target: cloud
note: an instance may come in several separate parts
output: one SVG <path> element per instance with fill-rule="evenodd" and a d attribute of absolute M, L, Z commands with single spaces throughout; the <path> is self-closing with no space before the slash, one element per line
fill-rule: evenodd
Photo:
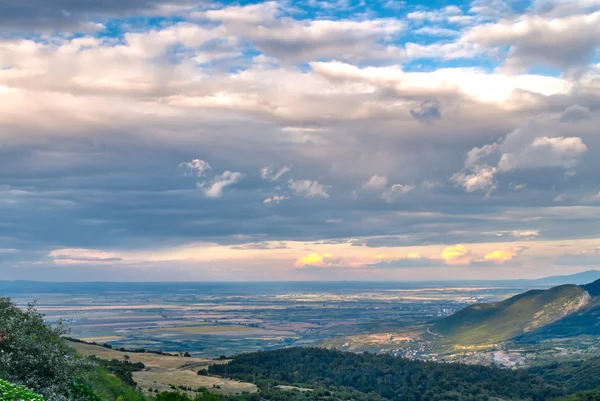
<path fill-rule="evenodd" d="M 280 5 L 274 1 L 266 1 L 261 3 L 242 6 L 230 6 L 219 9 L 209 10 L 197 15 L 216 21 L 220 21 L 236 23 L 249 23 L 254 24 L 268 22 L 274 22 L 276 18 L 282 11 Z"/>
<path fill-rule="evenodd" d="M 516 150 L 503 153 L 498 164 L 498 171 L 503 172 L 524 168 L 547 167 L 556 167 L 571 168 L 576 165 L 580 156 L 587 151 L 587 147 L 579 137 L 539 137 L 534 139 L 527 147 L 519 152 Z"/>
<path fill-rule="evenodd" d="M 441 120 L 442 115 L 441 112 L 441 107 L 439 101 L 435 100 L 426 100 L 410 110 L 411 116 L 421 123 L 429 124 Z"/>
<path fill-rule="evenodd" d="M 459 264 L 467 264 L 471 263 L 472 259 L 472 253 L 468 248 L 463 245 L 457 245 L 444 248 L 441 254 L 441 258 L 448 264 L 452 265 Z"/>
<path fill-rule="evenodd" d="M 308 255 L 300 258 L 296 261 L 295 265 L 296 267 L 315 266 L 323 266 L 328 264 L 328 262 L 334 257 L 329 253 L 325 253 L 321 255 L 317 253 L 312 253 Z"/>
<path fill-rule="evenodd" d="M 123 260 L 114 253 L 90 249 L 65 248 L 63 249 L 57 249 L 50 252 L 48 256 L 50 257 L 55 265 L 88 265 L 109 264 Z"/>
<path fill-rule="evenodd" d="M 557 257 L 554 261 L 554 265 L 565 266 L 596 266 L 600 265 L 600 247 L 595 249 L 591 249 L 585 250 L 579 253 L 571 254 L 564 254 Z"/>
<path fill-rule="evenodd" d="M 507 19 L 497 22 L 474 27 L 465 35 L 465 39 L 489 48 L 496 48 L 504 46 L 510 46 L 510 51 L 504 63 L 506 69 L 519 71 L 535 65 L 545 65 L 555 67 L 565 71 L 576 71 L 585 66 L 593 57 L 600 44 L 600 11 L 589 14 L 581 14 L 564 17 L 548 18 L 540 15 L 526 14 L 513 19 Z"/>
<path fill-rule="evenodd" d="M 326 199 L 330 197 L 329 193 L 327 191 L 328 186 L 324 186 L 317 181 L 305 180 L 296 180 L 290 179 L 288 182 L 289 188 L 297 194 L 302 195 L 306 198 L 322 198 Z"/>
<path fill-rule="evenodd" d="M 588 108 L 576 104 L 566 108 L 560 118 L 560 121 L 564 123 L 572 123 L 591 119 L 592 114 Z"/>
<path fill-rule="evenodd" d="M 431 267 L 443 266 L 443 260 L 434 258 L 429 258 L 417 253 L 410 253 L 405 256 L 400 258 L 389 260 L 383 260 L 374 264 L 370 265 L 371 267 L 382 268 L 408 268 Z"/>
<path fill-rule="evenodd" d="M 557 168 L 570 169 L 576 166 L 582 156 L 588 149 L 580 137 L 550 137 L 541 135 L 542 128 L 536 122 L 529 122 L 516 129 L 497 142 L 474 148 L 468 152 L 464 164 L 464 169 L 454 174 L 450 179 L 456 184 L 464 187 L 467 192 L 483 191 L 488 194 L 497 187 L 495 180 L 497 175 L 523 169 L 544 168 L 553 167 Z"/>
<path fill-rule="evenodd" d="M 496 168 L 484 165 L 479 166 L 474 166 L 469 173 L 463 170 L 454 174 L 451 179 L 454 183 L 463 187 L 464 187 L 467 192 L 473 192 L 480 191 L 485 192 L 488 194 L 497 187 L 496 186 L 494 179 L 496 172 Z"/>
<path fill-rule="evenodd" d="M 488 261 L 489 270 L 471 268 L 493 250 L 512 248 L 519 242 L 538 243 L 537 256 L 572 238 L 588 241 L 597 237 L 598 213 L 595 203 L 585 203 L 598 192 L 598 125 L 600 66 L 596 61 L 557 60 L 567 68 L 561 74 L 547 62 L 562 57 L 563 42 L 530 33 L 569 25 L 564 37 L 585 54 L 590 46 L 576 38 L 590 28 L 582 14 L 594 15 L 591 0 L 556 2 L 542 10 L 493 0 L 473 1 L 454 10 L 439 6 L 415 7 L 409 4 L 394 16 L 375 7 L 367 13 L 355 4 L 342 15 L 336 9 L 275 2 L 238 6 L 192 2 L 131 0 L 88 3 L 69 0 L 11 2 L 13 15 L 2 8 L 0 18 L 5 33 L 0 40 L 0 171 L 0 240 L 4 249 L 19 249 L 20 253 L 2 254 L 0 269 L 6 277 L 72 279 L 71 270 L 53 264 L 47 253 L 58 244 L 68 249 L 108 249 L 123 261 L 105 262 L 99 271 L 114 263 L 110 277 L 134 280 L 137 267 L 153 273 L 149 278 L 170 278 L 159 269 L 143 263 L 171 263 L 196 278 L 241 279 L 230 266 L 243 266 L 257 277 L 320 279 L 323 270 L 292 272 L 290 261 L 308 253 L 345 255 L 340 269 L 382 262 L 369 253 L 376 248 L 398 260 L 409 253 L 440 255 L 446 244 L 464 244 L 474 255 L 471 265 L 402 273 L 412 278 L 493 276 L 503 267 Z M 506 68 L 526 42 L 544 42 L 547 48 L 534 51 L 548 60 L 523 68 Z M 486 37 L 468 37 L 479 26 L 508 27 L 510 44 L 486 44 Z M 287 250 L 231 250 L 232 246 L 262 242 L 298 241 Z M 544 267 L 527 252 L 519 275 L 542 275 Z M 171 248 L 159 256 L 152 253 L 157 243 L 172 244 L 178 259 L 172 263 Z M 394 277 L 395 272 L 357 273 L 355 278 Z M 194 253 L 185 248 L 197 242 L 214 244 Z M 290 197 L 330 199 L 326 202 L 287 201 Z M 43 263 L 52 264 L 56 278 L 41 270 Z M 194 177 L 200 189 L 193 189 L 184 174 Z M 307 253 L 303 242 L 322 243 Z M 493 193 L 494 197 L 472 196 L 465 192 Z M 537 231 L 537 235 L 518 236 L 512 232 Z M 576 254 L 582 245 L 570 245 L 569 253 Z M 137 253 L 135 270 L 131 265 L 132 249 Z M 582 22 L 578 27 L 566 23 L 572 18 Z M 401 259 L 398 264 L 428 262 Z M 256 174 L 265 165 L 264 180 Z M 551 201 L 563 193 L 561 204 Z"/>
<path fill-rule="evenodd" d="M 195 159 L 189 162 L 184 162 L 179 165 L 179 167 L 183 167 L 188 169 L 190 175 L 194 175 L 198 177 L 203 176 L 205 172 L 211 168 L 210 164 L 203 160 Z"/>
<path fill-rule="evenodd" d="M 387 186 L 388 180 L 386 176 L 373 175 L 367 182 L 363 184 L 363 188 L 372 189 L 381 189 Z"/>
<path fill-rule="evenodd" d="M 537 230 L 513 230 L 511 231 L 503 231 L 493 232 L 493 234 L 500 237 L 505 236 L 511 236 L 517 238 L 534 238 L 539 236 L 541 231 Z"/>
<path fill-rule="evenodd" d="M 404 28 L 404 24 L 396 18 L 379 18 L 359 21 L 351 20 L 329 20 L 325 19 L 311 20 L 297 20 L 284 16 L 274 18 L 283 11 L 275 2 L 268 2 L 257 5 L 233 6 L 221 10 L 204 12 L 204 16 L 212 20 L 221 22 L 229 34 L 234 35 L 252 44 L 266 55 L 288 62 L 299 62 L 320 59 L 339 59 L 392 58 L 395 52 L 390 53 L 390 48 L 380 44 L 386 39 L 401 32 Z"/>
<path fill-rule="evenodd" d="M 290 197 L 275 195 L 277 196 L 272 196 L 274 197 L 264 199 L 263 203 L 268 204 L 278 204 L 283 201 L 289 199 L 290 199 Z"/>
<path fill-rule="evenodd" d="M 415 98 L 420 100 L 443 96 L 453 99 L 458 97 L 472 99 L 477 102 L 497 104 L 507 109 L 519 109 L 523 107 L 530 107 L 532 99 L 528 96 L 523 100 L 523 94 L 528 92 L 545 96 L 567 94 L 573 88 L 573 83 L 567 79 L 532 74 L 523 75 L 488 73 L 476 67 L 466 68 L 442 68 L 428 73 L 403 71 L 400 66 L 376 67 L 362 67 L 337 61 L 330 62 L 310 62 L 311 67 L 316 74 L 337 81 L 366 83 L 380 89 L 392 90 L 399 95 L 405 95 L 409 99 Z"/>
<path fill-rule="evenodd" d="M 595 203 L 596 202 L 600 202 L 600 192 L 597 193 L 597 194 L 584 197 L 583 200 L 585 202 Z"/>
<path fill-rule="evenodd" d="M 280 178 L 286 173 L 291 171 L 291 166 L 284 166 L 274 173 L 271 167 L 263 167 L 260 172 L 261 176 L 261 178 L 266 179 L 264 180 L 276 181 Z"/>
<path fill-rule="evenodd" d="M 240 181 L 243 177 L 242 173 L 236 172 L 231 172 L 227 170 L 220 175 L 215 176 L 212 181 L 206 182 L 198 183 L 198 188 L 202 189 L 206 197 L 213 198 L 219 198 L 222 196 L 224 188 L 228 186 L 232 185 Z"/>
<path fill-rule="evenodd" d="M 530 8 L 534 13 L 546 16 L 565 16 L 595 11 L 600 9 L 600 0 L 534 0 Z"/>
<path fill-rule="evenodd" d="M 386 191 L 382 194 L 382 198 L 388 203 L 394 201 L 398 195 L 403 195 L 408 193 L 414 190 L 414 186 L 408 185 L 398 184 L 394 184 Z"/>
<path fill-rule="evenodd" d="M 460 32 L 456 30 L 445 28 L 437 27 L 425 26 L 414 31 L 415 34 L 432 36 L 443 37 L 450 37 L 459 36 Z"/>
<path fill-rule="evenodd" d="M 514 247 L 512 248 L 506 248 L 498 250 L 493 251 L 488 253 L 484 256 L 484 260 L 493 262 L 498 263 L 503 263 L 512 260 L 526 248 L 522 247 Z"/>
<path fill-rule="evenodd" d="M 231 249 L 238 250 L 265 250 L 286 249 L 291 249 L 283 242 L 275 243 L 271 242 L 267 242 L 261 241 L 263 242 L 256 242 L 237 245 L 231 247 Z"/>
<path fill-rule="evenodd" d="M 147 0 L 101 1 L 84 2 L 76 0 L 29 0 L 16 2 L 0 2 L 0 26 L 7 30 L 13 30 L 25 32 L 32 30 L 50 31 L 62 29 L 70 30 L 71 29 L 88 31 L 93 29 L 90 19 L 97 19 L 104 20 L 113 17 L 125 17 L 131 15 L 142 14 L 153 15 L 166 13 L 180 9 L 185 10 L 195 3 L 188 0 L 163 0 L 151 1 Z"/>

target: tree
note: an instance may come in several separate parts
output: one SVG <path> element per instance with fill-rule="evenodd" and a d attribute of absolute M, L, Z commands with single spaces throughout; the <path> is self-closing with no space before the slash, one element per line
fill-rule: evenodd
<path fill-rule="evenodd" d="M 61 337 L 68 330 L 59 322 L 54 328 L 44 322 L 43 315 L 35 310 L 35 304 L 30 304 L 24 312 L 7 298 L 0 298 L 0 329 L 2 341 L 0 343 L 0 378 L 18 384 L 26 386 L 43 396 L 49 401 L 61 401 L 69 399 L 73 390 L 74 378 L 82 377 L 88 364 L 85 359 L 77 355 L 72 348 L 68 346 Z"/>

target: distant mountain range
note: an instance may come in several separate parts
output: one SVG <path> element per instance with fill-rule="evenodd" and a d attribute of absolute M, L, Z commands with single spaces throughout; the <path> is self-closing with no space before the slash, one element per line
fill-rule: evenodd
<path fill-rule="evenodd" d="M 545 290 L 531 290 L 500 302 L 475 304 L 435 323 L 431 330 L 439 334 L 442 341 L 455 344 L 470 345 L 492 344 L 512 340 L 523 342 L 535 342 L 545 339 L 563 337 L 571 337 L 584 334 L 593 335 L 600 335 L 600 278 L 591 283 L 583 285 L 567 284 L 561 285 Z M 542 278 L 544 283 L 564 280 L 565 276 Z M 589 271 L 576 275 L 577 279 L 593 276 L 598 271 Z"/>
<path fill-rule="evenodd" d="M 569 275 L 563 275 L 551 276 L 532 280 L 528 280 L 535 284 L 548 285 L 555 285 L 570 284 L 581 285 L 593 282 L 600 279 L 600 270 L 589 270 L 582 272 L 578 273 Z"/>

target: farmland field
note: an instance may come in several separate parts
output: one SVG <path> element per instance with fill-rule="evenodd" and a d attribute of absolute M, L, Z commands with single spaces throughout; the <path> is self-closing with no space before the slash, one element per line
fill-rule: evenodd
<path fill-rule="evenodd" d="M 523 290 L 517 286 L 471 284 L 397 283 L 247 283 L 243 284 L 229 283 L 44 283 L 22 282 L 0 287 L 0 293 L 8 295 L 22 306 L 37 299 L 37 306 L 49 322 L 64 321 L 71 330 L 70 336 L 92 342 L 107 343 L 116 348 L 142 348 L 182 354 L 186 352 L 197 358 L 208 358 L 296 345 L 317 345 L 357 351 L 400 352 L 404 345 L 414 343 L 424 331 L 423 326 L 434 319 L 451 314 L 471 303 L 505 298 Z"/>

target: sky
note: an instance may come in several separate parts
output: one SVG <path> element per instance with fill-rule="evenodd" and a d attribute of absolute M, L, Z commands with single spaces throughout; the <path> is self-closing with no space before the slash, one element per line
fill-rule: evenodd
<path fill-rule="evenodd" d="M 512 0 L 434 1 L 300 0 L 224 2 L 189 0 L 20 0 L 0 0 L 0 280 L 108 281 L 446 280 L 531 278 L 590 270 L 600 264 L 600 0 Z"/>

